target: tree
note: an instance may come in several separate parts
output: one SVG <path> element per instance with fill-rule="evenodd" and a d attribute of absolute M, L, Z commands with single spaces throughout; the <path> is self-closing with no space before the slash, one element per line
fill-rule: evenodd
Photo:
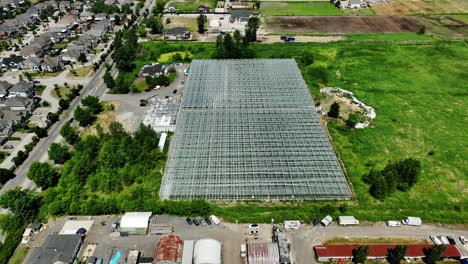
<path fill-rule="evenodd" d="M 78 121 L 80 126 L 85 127 L 86 127 L 94 123 L 95 120 L 96 122 L 97 117 L 90 111 L 87 109 L 82 108 L 79 106 L 75 109 L 74 114 L 74 119 Z"/>
<path fill-rule="evenodd" d="M 104 73 L 103 79 L 107 87 L 111 89 L 112 88 L 115 86 L 115 82 L 114 79 L 111 74 L 109 70 L 106 70 L 105 75 Z"/>
<path fill-rule="evenodd" d="M 332 118 L 338 118 L 339 116 L 340 105 L 336 102 L 334 102 L 331 106 L 329 112 L 328 111 L 328 116 Z"/>
<path fill-rule="evenodd" d="M 359 117 L 358 115 L 354 113 L 350 113 L 347 120 L 346 121 L 346 125 L 350 128 L 355 128 L 355 126 L 359 121 Z"/>
<path fill-rule="evenodd" d="M 423 25 L 419 28 L 418 33 L 418 34 L 422 35 L 425 34 L 426 30 L 426 26 L 424 25 Z"/>
<path fill-rule="evenodd" d="M 48 133 L 47 134 L 47 130 L 46 128 L 42 128 L 38 126 L 37 126 L 33 128 L 34 133 L 38 136 L 36 137 L 42 138 L 47 137 Z"/>
<path fill-rule="evenodd" d="M 69 101 L 64 99 L 60 99 L 59 102 L 60 109 L 63 111 L 64 110 L 68 109 L 70 105 Z"/>
<path fill-rule="evenodd" d="M 314 56 L 312 52 L 308 51 L 304 51 L 301 56 L 300 59 L 301 65 L 302 63 L 305 67 L 306 66 L 310 65 L 314 63 Z"/>
<path fill-rule="evenodd" d="M 87 96 L 81 100 L 81 103 L 85 106 L 94 114 L 98 114 L 103 111 L 103 106 L 98 97 L 94 96 Z"/>
<path fill-rule="evenodd" d="M 53 160 L 56 164 L 64 164 L 71 156 L 67 146 L 62 145 L 59 143 L 52 143 L 48 151 L 48 153 L 49 159 Z"/>
<path fill-rule="evenodd" d="M 47 115 L 47 121 L 48 119 L 51 124 L 56 123 L 59 119 L 59 115 L 55 113 L 51 112 L 50 111 Z"/>
<path fill-rule="evenodd" d="M 257 31 L 260 25 L 260 19 L 257 17 L 250 17 L 246 26 L 245 34 L 248 41 L 249 42 L 256 42 L 257 38 L 256 37 Z"/>
<path fill-rule="evenodd" d="M 77 59 L 79 62 L 83 63 L 87 62 L 87 59 L 85 54 L 84 53 L 80 53 L 80 54 Z"/>
<path fill-rule="evenodd" d="M 13 172 L 9 170 L 4 168 L 0 168 L 0 184 L 4 184 L 16 176 Z"/>
<path fill-rule="evenodd" d="M 386 258 L 389 263 L 390 264 L 400 264 L 400 263 L 404 258 L 406 254 L 408 247 L 409 246 L 403 245 L 405 246 L 397 245 L 396 247 L 392 249 L 393 248 L 388 249 L 387 254 L 387 258 Z"/>
<path fill-rule="evenodd" d="M 205 31 L 205 25 L 207 22 L 207 17 L 205 15 L 201 14 L 197 17 L 197 19 L 198 33 L 203 34 Z"/>
<path fill-rule="evenodd" d="M 255 0 L 254 2 L 256 9 L 260 9 L 260 7 L 261 1 L 259 0 Z"/>
<path fill-rule="evenodd" d="M 352 258 L 353 263 L 357 264 L 360 263 L 364 263 L 366 260 L 368 256 L 369 251 L 369 247 L 367 246 L 360 246 L 357 248 L 353 249 L 352 253 L 353 255 L 353 260 Z"/>
<path fill-rule="evenodd" d="M 120 25 L 121 21 L 121 19 L 119 15 L 115 15 L 114 17 L 114 21 L 116 25 Z"/>
<path fill-rule="evenodd" d="M 398 189 L 405 191 L 409 190 L 417 182 L 421 169 L 421 162 L 413 158 L 409 158 L 404 160 L 396 162 L 390 165 L 390 168 L 395 170 L 398 176 Z"/>
<path fill-rule="evenodd" d="M 425 249 L 424 250 L 425 257 L 423 259 L 424 262 L 428 264 L 433 264 L 438 260 L 439 260 L 446 249 L 446 245 L 434 245 Z"/>
<path fill-rule="evenodd" d="M 55 185 L 58 179 L 58 174 L 54 167 L 48 163 L 43 163 L 38 161 L 34 161 L 31 165 L 27 174 L 27 177 L 35 182 L 37 186 L 41 187 L 42 189 L 46 189 L 51 186 Z"/>
<path fill-rule="evenodd" d="M 6 208 L 10 209 L 13 213 L 22 218 L 27 222 L 33 219 L 37 213 L 40 207 L 40 200 L 34 190 L 26 189 L 22 190 L 19 186 L 17 188 L 8 191 L 0 197 L 0 205 L 2 208 Z"/>
<path fill-rule="evenodd" d="M 60 131 L 60 133 L 67 142 L 72 145 L 79 141 L 79 136 L 77 130 L 73 127 L 71 126 L 71 122 L 66 122 L 63 126 Z"/>

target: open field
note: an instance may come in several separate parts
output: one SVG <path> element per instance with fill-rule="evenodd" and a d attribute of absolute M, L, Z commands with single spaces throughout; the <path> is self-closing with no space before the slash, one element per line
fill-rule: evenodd
<path fill-rule="evenodd" d="M 18 246 L 14 252 L 13 256 L 9 259 L 8 264 L 22 264 L 28 252 L 28 248 L 22 246 Z"/>
<path fill-rule="evenodd" d="M 343 162 L 357 197 L 349 202 L 284 202 L 262 203 L 255 202 L 219 203 L 215 205 L 214 212 L 229 221 L 250 222 L 270 222 L 272 218 L 278 222 L 285 219 L 298 219 L 309 222 L 314 218 L 322 218 L 324 214 L 339 215 L 353 215 L 360 220 L 379 221 L 402 218 L 409 215 L 419 216 L 426 222 L 468 223 L 467 196 L 468 154 L 464 132 L 468 129 L 465 119 L 468 114 L 466 103 L 468 84 L 462 81 L 468 79 L 468 74 L 465 70 L 468 66 L 468 45 L 461 41 L 440 41 L 429 37 L 420 41 L 411 34 L 401 34 L 396 40 L 380 41 L 378 45 L 371 41 L 373 35 L 367 35 L 364 41 L 358 40 L 323 43 L 258 44 L 254 46 L 258 58 L 284 58 L 299 57 L 306 49 L 314 54 L 315 64 L 300 69 L 314 96 L 319 96 L 318 91 L 319 86 L 336 86 L 352 91 L 360 100 L 376 109 L 377 117 L 370 128 L 359 130 L 350 130 L 330 122 L 328 128 L 339 156 Z M 388 162 L 410 157 L 421 160 L 422 170 L 418 183 L 408 192 L 395 192 L 383 202 L 375 200 L 368 193 L 369 186 L 362 181 L 362 176 L 372 168 L 382 169 Z M 138 66 L 156 61 L 163 52 L 190 51 L 194 58 L 209 58 L 214 51 L 214 43 L 147 42 L 141 44 L 145 52 L 139 60 L 134 63 Z M 316 75 L 318 68 L 326 74 L 321 76 Z"/>
<path fill-rule="evenodd" d="M 279 16 L 275 17 L 268 17 L 266 29 L 268 32 L 281 33 L 318 33 L 341 34 L 366 33 L 386 33 L 409 32 L 417 32 L 420 27 L 417 21 L 411 17 L 389 16 L 356 16 L 328 17 L 324 16 L 318 17 L 296 17 Z"/>
<path fill-rule="evenodd" d="M 164 24 L 164 28 L 167 29 L 178 27 L 184 27 L 188 28 L 191 32 L 197 32 L 198 29 L 197 24 L 196 18 L 176 17 L 170 17 L 170 22 L 168 25 L 166 22 L 167 18 L 164 18 L 163 20 Z"/>
<path fill-rule="evenodd" d="M 426 26 L 428 32 L 443 38 L 466 38 L 468 35 L 468 14 L 464 15 L 428 15 L 415 18 L 422 24 Z"/>
<path fill-rule="evenodd" d="M 378 15 L 403 14 L 436 14 L 459 13 L 468 13 L 468 1 L 460 0 L 393 0 L 388 3 L 385 2 L 383 3 L 374 4 L 372 8 Z"/>
<path fill-rule="evenodd" d="M 191 13 L 198 12 L 198 6 L 203 5 L 211 8 L 215 8 L 217 1 L 218 0 L 183 0 L 181 1 L 172 1 L 167 4 L 166 7 L 171 6 L 175 6 L 178 10 L 179 12 L 184 13 Z"/>
<path fill-rule="evenodd" d="M 313 1 L 311 2 L 262 2 L 260 6 L 260 11 L 263 16 L 324 16 L 336 16 L 343 15 L 339 8 L 337 8 L 329 2 L 317 2 Z"/>
<path fill-rule="evenodd" d="M 328 240 L 323 243 L 324 245 L 345 244 L 358 244 L 362 245 L 379 244 L 395 244 L 399 245 L 414 244 L 428 244 L 427 239 L 422 238 L 400 237 L 336 237 Z"/>
<path fill-rule="evenodd" d="M 52 97 L 53 97 L 59 100 L 67 98 L 67 95 L 71 92 L 71 88 L 63 86 L 59 86 L 59 88 L 57 89 L 54 88 L 51 93 Z"/>

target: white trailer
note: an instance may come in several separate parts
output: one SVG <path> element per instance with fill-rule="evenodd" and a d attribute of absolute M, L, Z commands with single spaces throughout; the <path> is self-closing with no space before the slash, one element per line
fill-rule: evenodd
<path fill-rule="evenodd" d="M 402 220 L 402 224 L 406 225 L 417 226 L 421 226 L 422 222 L 421 218 L 417 217 L 412 217 L 411 216 L 407 217 L 408 218 Z"/>
<path fill-rule="evenodd" d="M 160 139 L 158 145 L 159 148 L 162 153 L 164 150 L 165 143 L 168 135 L 167 133 L 162 133 L 160 137 Z"/>
<path fill-rule="evenodd" d="M 300 221 L 296 220 L 292 220 L 294 221 L 284 221 L 284 228 L 288 230 L 296 230 L 300 229 L 301 224 Z"/>
<path fill-rule="evenodd" d="M 359 225 L 359 221 L 353 216 L 339 216 L 338 219 L 338 224 L 343 226 L 352 225 Z"/>
<path fill-rule="evenodd" d="M 332 222 L 332 217 L 329 215 L 326 216 L 326 217 L 321 220 L 321 224 L 326 227 L 327 226 Z"/>

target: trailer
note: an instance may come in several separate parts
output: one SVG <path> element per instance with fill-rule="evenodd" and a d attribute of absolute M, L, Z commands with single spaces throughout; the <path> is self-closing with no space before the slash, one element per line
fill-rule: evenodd
<path fill-rule="evenodd" d="M 353 216 L 339 216 L 338 219 L 338 224 L 343 226 L 352 225 L 359 225 L 359 221 Z"/>
<path fill-rule="evenodd" d="M 417 226 L 421 226 L 422 222 L 421 218 L 417 217 L 414 217 L 411 216 L 407 217 L 408 218 L 402 220 L 402 224 L 406 225 Z"/>

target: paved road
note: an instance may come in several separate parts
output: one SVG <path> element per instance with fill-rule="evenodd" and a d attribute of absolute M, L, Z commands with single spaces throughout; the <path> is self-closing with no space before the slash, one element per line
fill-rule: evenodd
<path fill-rule="evenodd" d="M 103 83 L 102 77 L 105 72 L 105 68 L 103 65 L 96 73 L 94 77 L 90 81 L 83 89 L 80 94 L 71 104 L 69 109 L 63 113 L 59 120 L 49 131 L 49 136 L 41 140 L 32 151 L 24 163 L 17 169 L 15 178 L 7 182 L 0 191 L 0 195 L 19 186 L 23 188 L 36 188 L 35 184 L 27 178 L 27 172 L 31 164 L 35 161 L 41 160 L 44 155 L 46 155 L 50 145 L 60 136 L 59 132 L 62 126 L 73 116 L 73 112 L 80 102 L 81 99 L 89 95 L 98 96 L 100 99 L 106 91 L 106 87 Z M 112 64 L 112 60 L 109 56 L 105 63 Z M 114 73 L 115 75 L 115 70 L 113 68 Z"/>

